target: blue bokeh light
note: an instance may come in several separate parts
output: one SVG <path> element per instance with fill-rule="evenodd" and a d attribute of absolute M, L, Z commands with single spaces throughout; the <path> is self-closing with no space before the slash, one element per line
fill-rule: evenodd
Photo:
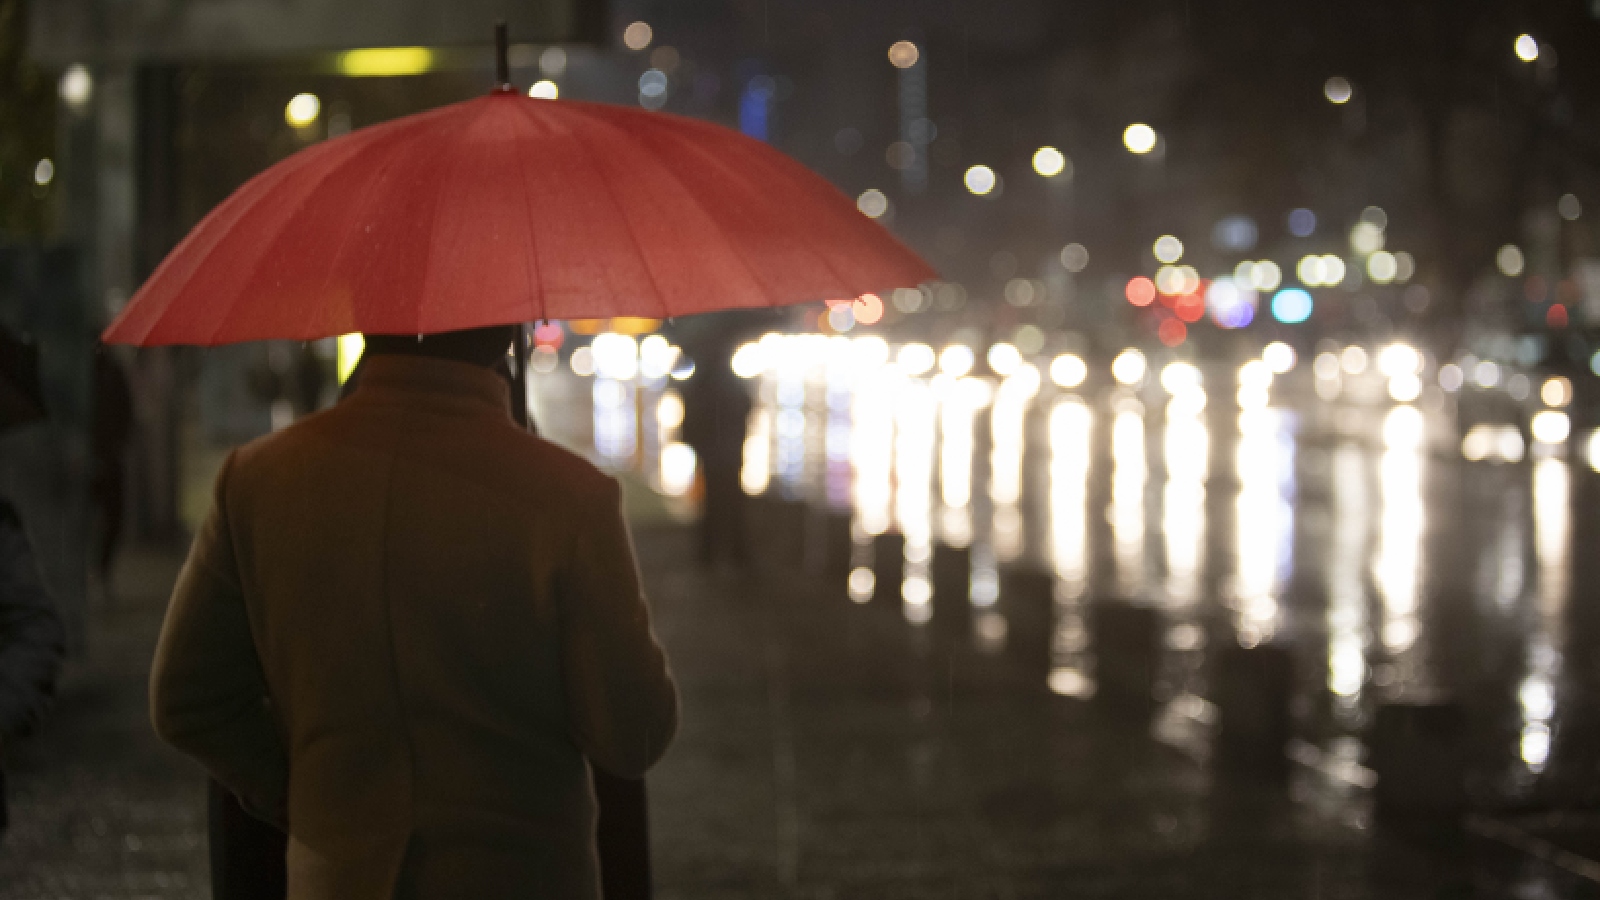
<path fill-rule="evenodd" d="M 1286 288 L 1277 292 L 1273 297 L 1271 304 L 1271 311 L 1274 318 L 1285 324 L 1298 324 L 1304 322 L 1310 317 L 1313 307 L 1313 297 L 1302 288 Z"/>
<path fill-rule="evenodd" d="M 1291 234 L 1297 237 L 1308 237 L 1315 231 L 1317 224 L 1317 217 L 1312 210 L 1304 208 L 1298 208 L 1291 211 L 1288 215 L 1288 228 Z"/>

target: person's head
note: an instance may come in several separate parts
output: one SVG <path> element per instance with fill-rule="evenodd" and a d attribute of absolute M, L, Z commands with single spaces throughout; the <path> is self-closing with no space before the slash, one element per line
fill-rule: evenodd
<path fill-rule="evenodd" d="M 419 337 L 415 335 L 389 335 L 365 334 L 365 354 L 420 356 L 466 363 L 492 369 L 504 359 L 516 336 L 517 325 L 502 325 L 432 334 Z"/>

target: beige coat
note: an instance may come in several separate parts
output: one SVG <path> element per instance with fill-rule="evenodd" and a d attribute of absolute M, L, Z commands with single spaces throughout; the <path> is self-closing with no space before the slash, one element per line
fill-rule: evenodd
<path fill-rule="evenodd" d="M 642 598 L 616 482 L 572 454 L 518 430 L 509 418 L 506 385 L 494 374 L 466 363 L 378 356 L 366 365 L 361 386 L 342 404 L 234 452 L 218 477 L 213 510 L 195 541 L 167 613 L 151 677 L 152 716 L 159 735 L 200 762 L 254 812 L 288 829 L 289 898 L 598 898 L 594 806 L 587 761 L 617 775 L 639 776 L 661 756 L 676 730 L 677 694 Z"/>

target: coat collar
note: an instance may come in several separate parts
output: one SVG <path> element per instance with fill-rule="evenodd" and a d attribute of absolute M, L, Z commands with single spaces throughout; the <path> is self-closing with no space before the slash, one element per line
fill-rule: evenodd
<path fill-rule="evenodd" d="M 410 399 L 426 398 L 462 402 L 496 412 L 510 419 L 509 386 L 497 372 L 476 365 L 427 357 L 384 354 L 370 357 L 362 364 L 355 396 L 389 399 L 401 396 Z"/>

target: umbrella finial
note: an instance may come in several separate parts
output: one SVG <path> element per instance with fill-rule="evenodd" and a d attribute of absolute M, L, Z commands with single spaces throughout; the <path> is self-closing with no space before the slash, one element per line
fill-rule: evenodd
<path fill-rule="evenodd" d="M 514 90 L 510 78 L 510 70 L 508 58 L 508 32 L 507 23 L 503 20 L 498 20 L 495 25 L 496 77 L 496 91 L 509 92 Z"/>

